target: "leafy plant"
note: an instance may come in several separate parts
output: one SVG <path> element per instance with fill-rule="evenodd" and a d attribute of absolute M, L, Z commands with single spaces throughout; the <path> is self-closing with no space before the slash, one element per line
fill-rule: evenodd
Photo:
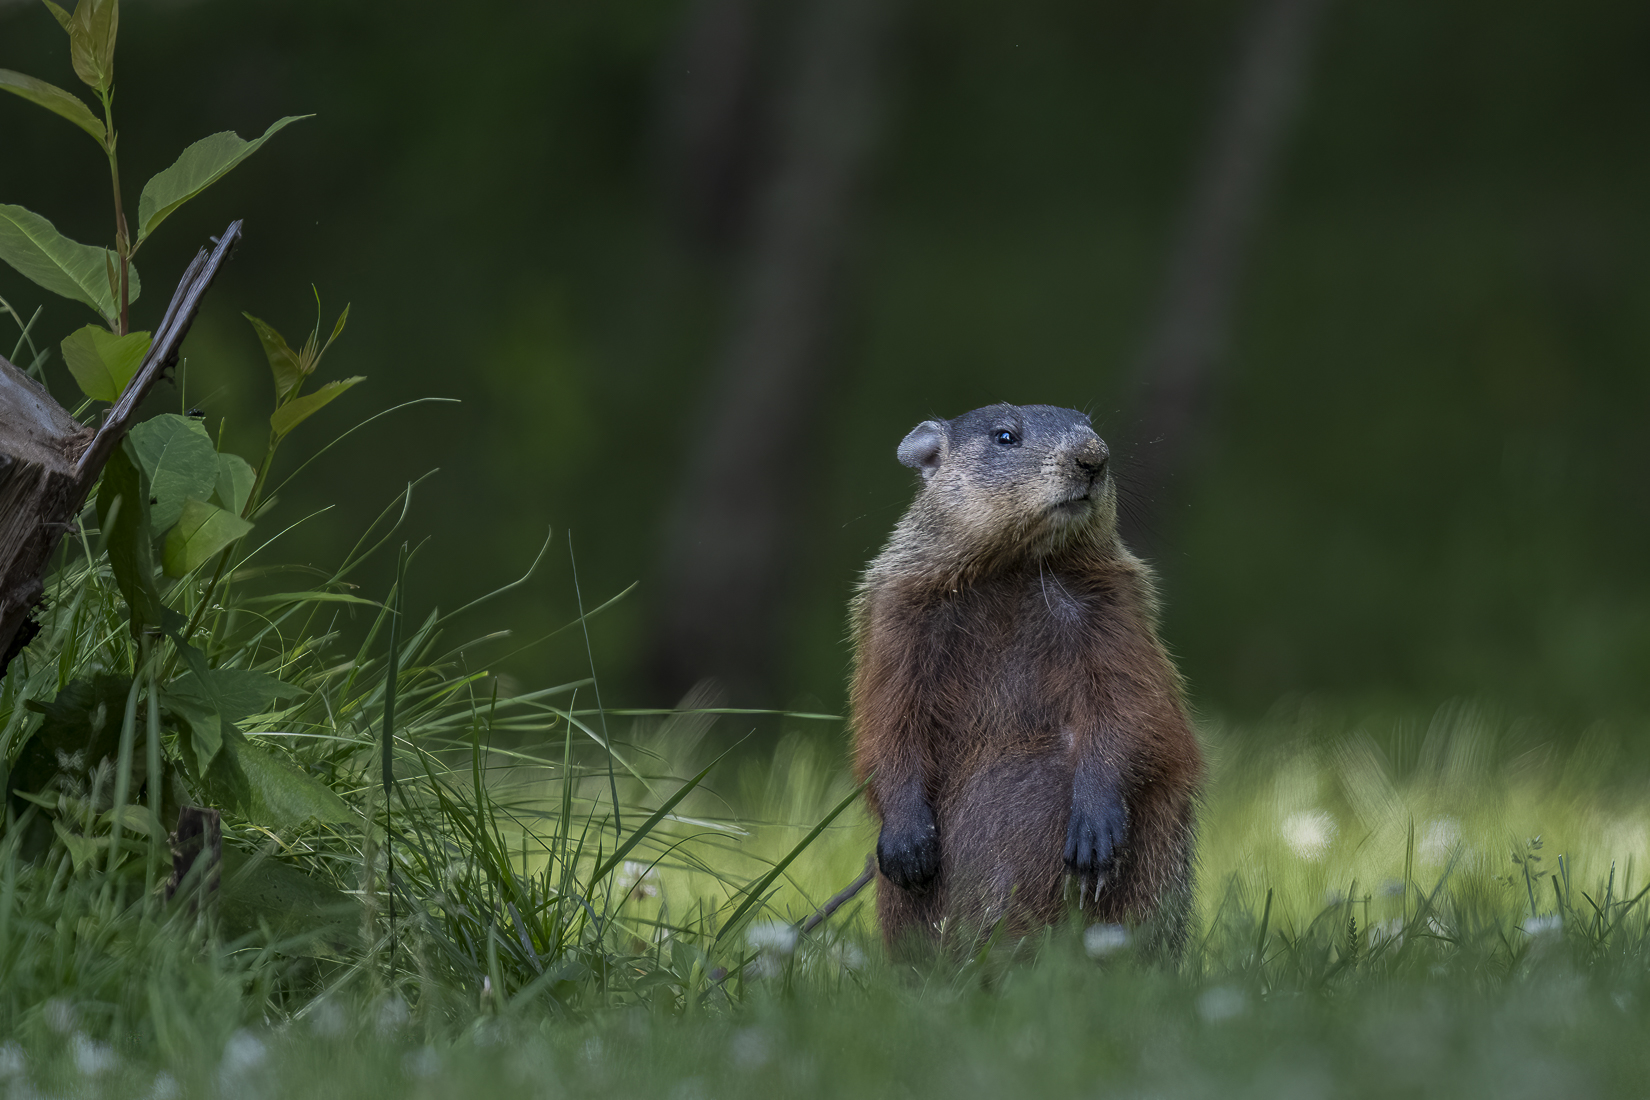
<path fill-rule="evenodd" d="M 42 1 L 67 34 L 74 72 L 95 94 L 101 117 L 75 93 L 25 74 L 0 67 L 0 87 L 67 119 L 99 144 L 106 156 L 113 189 L 113 248 L 83 244 L 63 236 L 45 217 L 16 205 L 0 204 L 0 258 L 49 292 L 87 305 L 99 315 L 106 329 L 87 325 L 63 341 L 64 358 L 84 394 L 95 400 L 114 402 L 147 350 L 150 333 L 130 331 L 130 305 L 138 299 L 142 285 L 133 261 L 140 248 L 167 217 L 236 167 L 282 128 L 307 116 L 288 116 L 273 123 L 261 137 L 249 142 L 228 131 L 193 142 L 171 166 L 151 178 L 141 189 L 135 235 L 126 216 L 117 148 L 119 135 L 114 121 L 114 64 L 120 17 L 119 0 L 79 0 L 71 13 L 51 0 Z"/>

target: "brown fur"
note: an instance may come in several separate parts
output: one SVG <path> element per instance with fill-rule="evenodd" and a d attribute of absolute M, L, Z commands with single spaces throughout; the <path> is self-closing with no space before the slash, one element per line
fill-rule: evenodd
<path fill-rule="evenodd" d="M 856 767 L 887 840 L 921 815 L 917 792 L 932 812 L 939 866 L 932 880 L 906 890 L 889 879 L 886 858 L 878 877 L 878 916 L 889 944 L 954 928 L 966 943 L 1004 918 L 1015 935 L 1059 919 L 1068 905 L 1068 823 L 1087 776 L 1110 775 L 1127 820 L 1110 860 L 1075 877 L 1089 920 L 1153 924 L 1172 950 L 1184 937 L 1191 877 L 1195 798 L 1203 775 L 1199 749 L 1183 708 L 1179 676 L 1156 634 L 1157 604 L 1150 572 L 1117 537 L 1114 485 L 1105 467 L 1106 450 L 1079 413 L 1042 407 L 993 406 L 951 421 L 925 423 L 901 446 L 901 459 L 924 468 L 926 483 L 884 550 L 869 566 L 852 606 L 856 649 L 852 696 Z M 1024 436 L 1012 456 L 990 450 L 1004 424 Z"/>

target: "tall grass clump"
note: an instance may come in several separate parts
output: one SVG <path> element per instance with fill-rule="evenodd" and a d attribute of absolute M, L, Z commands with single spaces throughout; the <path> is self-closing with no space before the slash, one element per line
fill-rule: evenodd
<path fill-rule="evenodd" d="M 369 1003 L 412 1014 L 434 1032 L 528 1009 L 572 1017 L 602 1005 L 634 1002 L 677 1012 L 730 996 L 721 976 L 742 973 L 746 943 L 736 932 L 757 916 L 778 875 L 735 873 L 691 852 L 698 836 L 740 836 L 725 807 L 703 819 L 676 812 L 711 769 L 680 781 L 643 737 L 636 750 L 609 741 L 590 676 L 530 691 L 506 692 L 481 657 L 501 636 L 447 643 L 448 614 L 415 611 L 416 551 L 397 541 L 415 486 L 393 500 L 332 571 L 272 563 L 287 527 L 261 542 L 247 536 L 269 523 L 271 492 L 330 449 L 282 473 L 284 432 L 274 431 L 257 466 L 219 452 L 197 418 L 168 412 L 137 426 L 62 550 L 36 634 L 0 679 L 0 748 L 8 793 L 0 872 L 0 1033 L 48 1038 L 68 1012 L 81 1039 L 155 1054 L 220 1045 L 240 1022 L 309 1016 L 331 1003 Z M 253 322 L 277 382 L 276 416 L 293 403 L 331 345 L 318 328 L 297 353 L 265 322 Z M 710 872 L 719 888 L 690 912 L 649 909 L 636 883 L 666 859 Z M 209 552 L 167 556 L 183 514 L 201 498 L 240 522 Z M 187 843 L 172 832 L 188 807 L 212 807 L 222 834 L 221 863 L 208 848 L 186 871 Z M 366 561 L 383 552 L 399 553 L 396 581 L 379 599 L 361 594 L 353 578 Z M 699 715 L 668 715 L 654 733 L 680 750 Z M 285 364 L 298 363 L 297 383 L 280 393 Z M 563 627 L 585 630 L 606 603 Z"/>

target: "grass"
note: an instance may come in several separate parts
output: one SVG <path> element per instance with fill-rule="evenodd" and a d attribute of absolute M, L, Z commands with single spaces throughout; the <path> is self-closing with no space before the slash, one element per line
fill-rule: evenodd
<path fill-rule="evenodd" d="M 0 1085 L 12 1096 L 662 1095 L 668 1097 L 1013 1094 L 1167 1096 L 1587 1096 L 1643 1091 L 1650 1007 L 1650 822 L 1640 730 L 1596 730 L 1569 740 L 1482 706 L 1448 705 L 1423 722 L 1292 704 L 1249 726 L 1202 723 L 1211 769 L 1201 823 L 1197 938 L 1176 967 L 1136 958 L 1127 931 L 1072 922 L 1021 943 L 995 942 L 976 957 L 897 966 L 880 949 L 867 890 L 806 936 L 797 926 L 860 871 L 876 837 L 842 761 L 840 720 L 795 714 L 771 752 L 715 753 L 738 736 L 740 717 L 692 696 L 675 712 L 602 711 L 594 674 L 516 693 L 486 671 L 510 638 L 446 639 L 450 616 L 418 608 L 416 551 L 403 548 L 394 591 L 362 594 L 349 579 L 364 559 L 393 547 L 407 501 L 398 497 L 331 572 L 271 565 L 265 542 L 204 574 L 155 581 L 168 609 L 201 624 L 197 655 L 154 632 L 134 632 L 91 511 L 55 571 L 41 631 L 0 682 L 0 755 L 12 790 L 0 843 Z M 224 809 L 221 889 L 198 907 L 198 881 L 167 900 L 169 821 L 191 801 Z M 254 701 L 210 709 L 188 690 L 202 667 L 225 686 L 254 685 Z M 242 780 L 200 763 L 202 727 L 239 746 Z M 582 613 L 562 630 L 599 630 L 605 604 L 575 592 Z"/>
<path fill-rule="evenodd" d="M 788 864 L 758 923 L 717 943 L 718 928 L 757 872 L 782 859 L 851 788 L 816 735 L 793 733 L 768 761 L 716 768 L 616 864 L 584 925 L 556 916 L 575 942 L 558 996 L 535 996 L 532 965 L 495 917 L 511 888 L 536 913 L 555 913 L 560 842 L 602 826 L 608 775 L 598 762 L 559 775 L 555 761 L 483 745 L 487 729 L 471 727 L 469 792 L 459 790 L 456 765 L 426 781 L 470 800 L 419 822 L 453 857 L 441 887 L 463 902 L 429 928 L 403 914 L 400 968 L 390 973 L 383 943 L 326 967 L 269 934 L 215 943 L 198 921 L 112 922 L 100 916 L 94 878 L 68 878 L 55 896 L 16 887 L 17 860 L 6 862 L 9 1022 L 0 1071 L 45 1093 L 101 1095 L 566 1095 L 616 1096 L 1056 1094 L 1061 1095 L 1618 1095 L 1641 1086 L 1650 982 L 1642 851 L 1649 814 L 1632 800 L 1635 774 L 1596 740 L 1561 753 L 1474 708 L 1447 707 L 1424 729 L 1397 722 L 1350 727 L 1303 707 L 1253 727 L 1207 731 L 1214 771 L 1203 818 L 1200 940 L 1177 970 L 1150 965 L 1077 923 L 991 957 L 914 969 L 893 966 L 876 945 L 865 894 L 800 943 L 782 930 L 855 875 L 873 834 L 855 806 Z M 612 721 L 635 823 L 699 761 L 702 714 Z M 595 717 L 575 708 L 561 712 L 562 751 L 569 731 Z M 80 929 L 63 955 L 63 922 Z"/>

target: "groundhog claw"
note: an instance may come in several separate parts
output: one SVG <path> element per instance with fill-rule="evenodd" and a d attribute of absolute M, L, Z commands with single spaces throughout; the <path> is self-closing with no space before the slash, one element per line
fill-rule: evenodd
<path fill-rule="evenodd" d="M 1122 802 L 1116 799 L 1108 799 L 1092 806 L 1074 804 L 1070 818 L 1064 858 L 1069 870 L 1079 875 L 1096 876 L 1107 870 L 1120 851 L 1126 831 L 1126 811 Z"/>
<path fill-rule="evenodd" d="M 907 891 L 920 892 L 937 876 L 940 866 L 938 837 L 931 813 L 922 820 L 910 822 L 899 828 L 885 823 L 879 835 L 876 854 L 881 872 L 895 885 Z"/>

